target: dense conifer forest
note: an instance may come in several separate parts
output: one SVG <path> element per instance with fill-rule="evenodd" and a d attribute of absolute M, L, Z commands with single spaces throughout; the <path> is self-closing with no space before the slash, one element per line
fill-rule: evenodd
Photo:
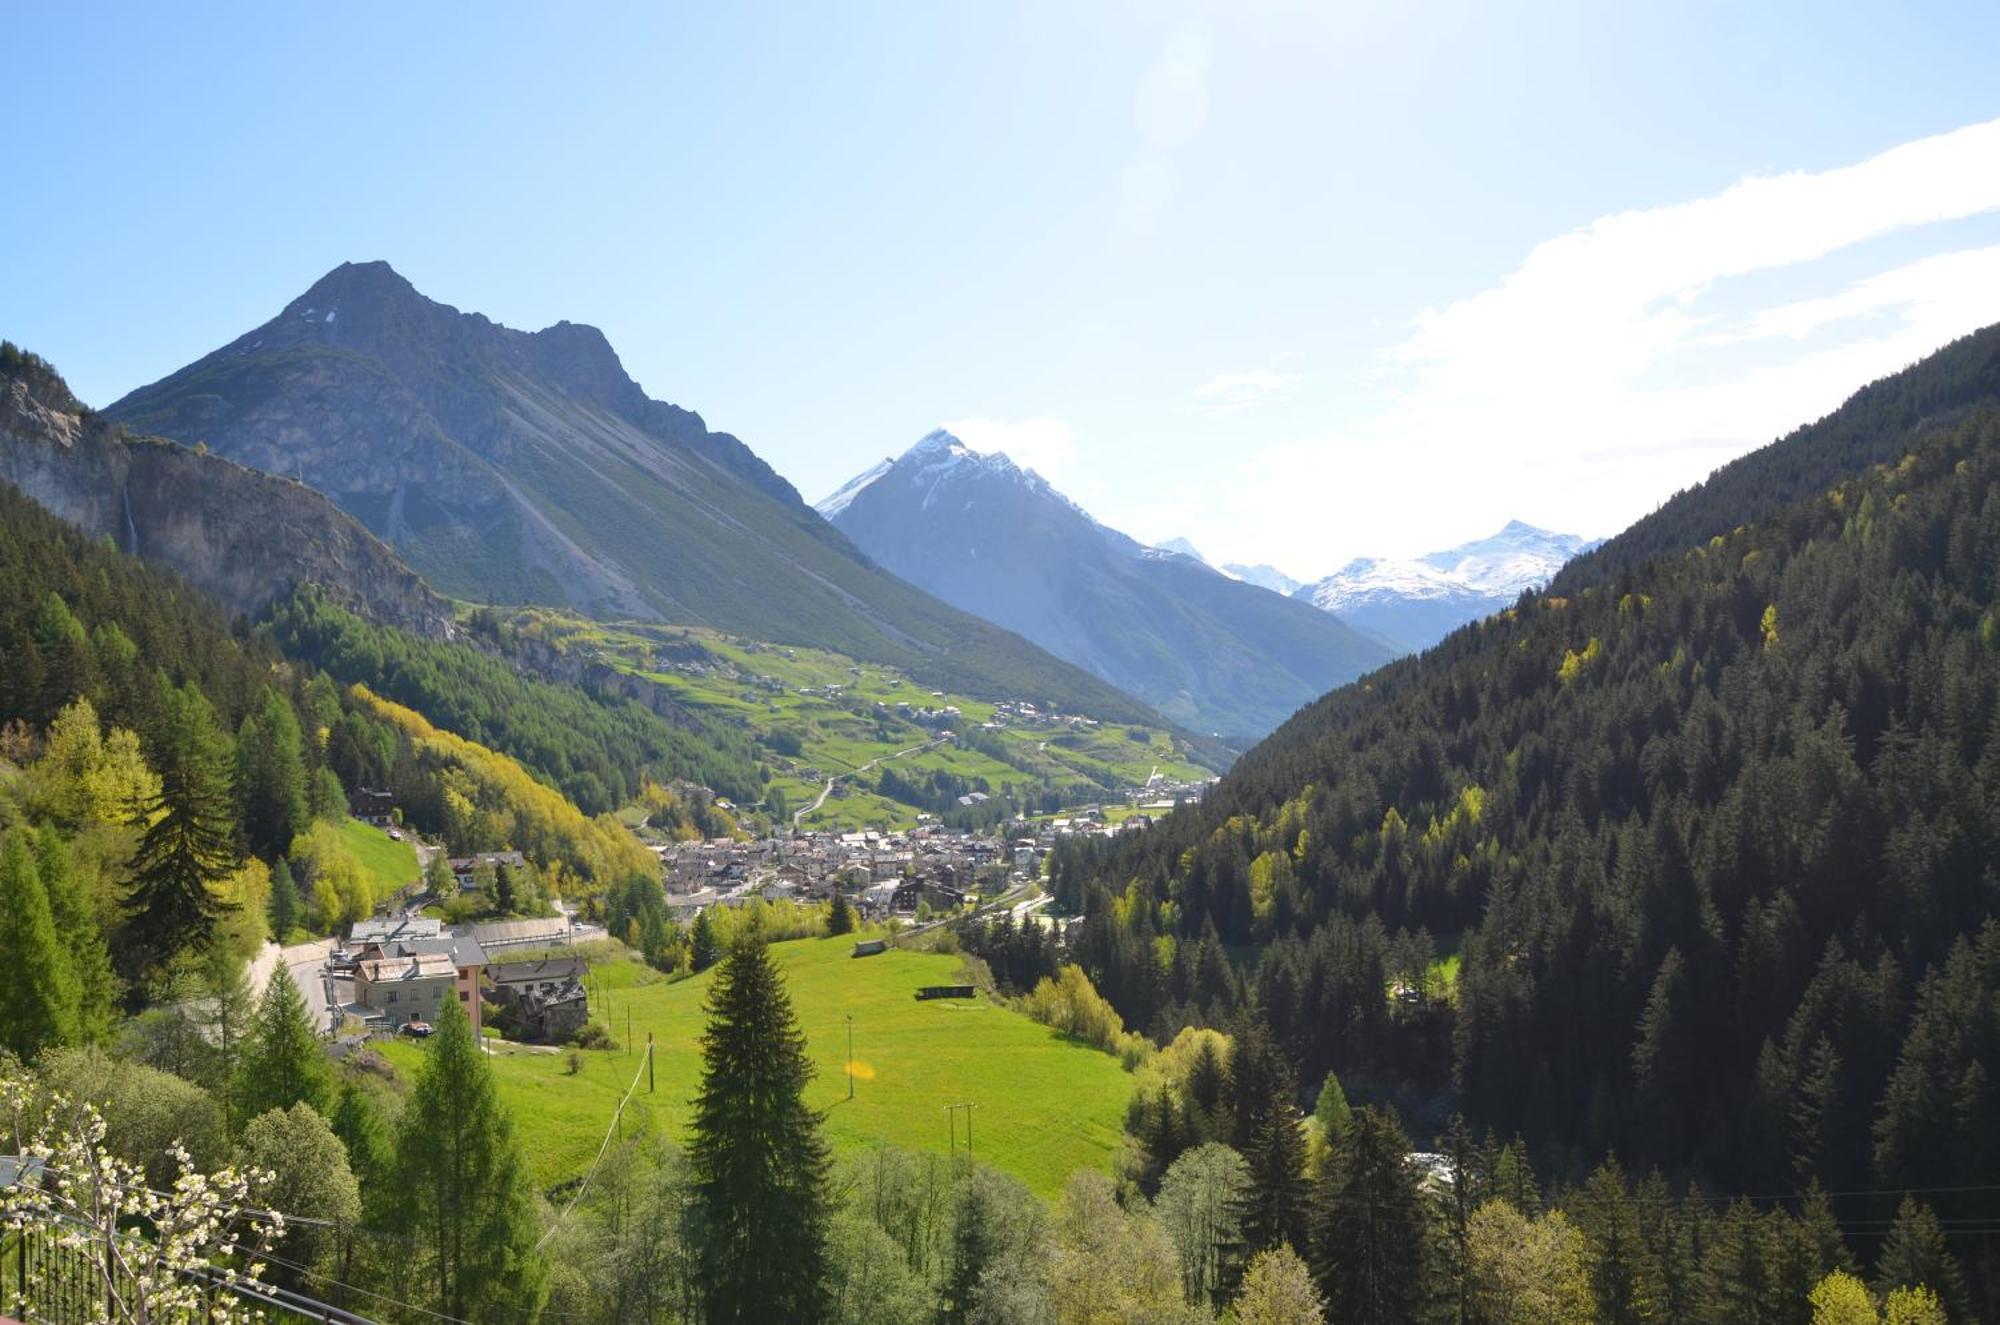
<path fill-rule="evenodd" d="M 344 683 L 359 683 L 389 699 L 420 711 L 439 725 L 516 758 L 591 815 L 613 811 L 636 799 L 645 781 L 687 780 L 750 802 L 761 796 L 751 743 L 741 734 L 687 714 L 673 723 L 630 700 L 602 701 L 574 687 L 525 677 L 504 659 L 468 646 L 434 641 L 364 621 L 307 586 L 273 609 L 269 630 L 288 656 L 307 661 Z"/>
<path fill-rule="evenodd" d="M 1309 707 L 1242 761 L 1203 805 L 1113 849 L 1069 851 L 1054 864 L 1058 894 L 1089 912 L 1073 951 L 1128 1022 L 1167 1037 L 1180 1025 L 1253 1023 L 1273 1036 L 1308 1094 L 1329 1074 L 1436 1130 L 1452 1108 L 1499 1137 L 1521 1136 L 1546 1175 L 1577 1181 L 1605 1157 L 1722 1195 L 1834 1192 L 1833 1215 L 1869 1253 L 1907 1190 L 1936 1207 L 1990 1317 L 1997 1285 L 1991 1201 L 2000 1186 L 2000 1104 L 1988 1077 L 2000 1045 L 2000 743 L 2000 413 L 1987 408 L 1924 429 L 1903 454 L 1839 480 L 1811 480 L 1811 495 L 1673 554 L 1540 595 Z M 1858 398 L 1866 424 L 1888 409 L 1907 433 L 1910 395 L 1878 387 Z M 1992 356 L 1991 331 L 1941 354 L 1939 369 L 1957 381 L 1974 352 Z"/>

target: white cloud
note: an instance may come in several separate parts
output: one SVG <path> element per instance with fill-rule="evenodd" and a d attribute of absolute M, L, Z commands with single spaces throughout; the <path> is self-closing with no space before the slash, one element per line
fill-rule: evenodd
<path fill-rule="evenodd" d="M 1535 246 L 1518 268 L 1489 288 L 1417 317 L 1409 337 L 1386 350 L 1349 427 L 1269 447 L 1213 509 L 1241 538 L 1193 527 L 1192 535 L 1284 563 L 1330 565 L 1351 552 L 1410 552 L 1449 544 L 1514 515 L 1581 533 L 1611 533 L 1721 463 L 1831 409 L 1855 389 L 2000 316 L 2000 248 L 1939 235 L 1919 257 L 1920 240 L 1885 246 L 1899 255 L 1870 262 L 1864 241 L 2000 212 L 2000 120 L 1899 146 L 1851 167 L 1745 179 L 1707 198 L 1605 217 Z"/>
<path fill-rule="evenodd" d="M 944 422 L 941 426 L 973 450 L 985 453 L 1004 453 L 1018 465 L 1032 469 L 1054 482 L 1074 468 L 1077 457 L 1075 431 L 1070 423 L 1062 419 L 1043 416 L 1016 420 L 969 418 Z"/>
<path fill-rule="evenodd" d="M 1195 387 L 1196 403 L 1194 407 L 1204 413 L 1218 415 L 1251 409 L 1283 394 L 1298 380 L 1296 375 L 1265 369 L 1253 369 L 1219 374 Z"/>

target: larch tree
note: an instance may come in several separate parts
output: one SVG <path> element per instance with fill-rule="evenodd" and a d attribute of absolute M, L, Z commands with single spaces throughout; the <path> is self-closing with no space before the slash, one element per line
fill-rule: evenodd
<path fill-rule="evenodd" d="M 1493 1325 L 1591 1325 L 1602 1318 L 1596 1313 L 1583 1238 L 1559 1209 L 1533 1219 L 1503 1201 L 1494 1200 L 1478 1208 L 1471 1220 L 1467 1271 L 1481 1319 Z"/>
<path fill-rule="evenodd" d="M 77 1042 L 100 1043 L 109 1040 L 118 1011 L 119 986 L 101 926 L 78 879 L 68 844 L 54 827 L 46 824 L 36 836 L 35 861 L 47 898 L 55 933 L 67 950 L 77 989 Z"/>
<path fill-rule="evenodd" d="M 703 1066 L 688 1151 L 693 1184 L 693 1232 L 703 1319 L 707 1325 L 756 1325 L 770 1321 L 817 1325 L 828 1315 L 829 1150 L 820 1132 L 821 1118 L 805 1103 L 804 1090 L 814 1072 L 788 996 L 762 939 L 753 933 L 737 940 L 715 978 L 707 1001 L 708 1025 L 702 1040 Z"/>
<path fill-rule="evenodd" d="M 1307 1264 L 1287 1245 L 1259 1254 L 1250 1262 L 1234 1306 L 1234 1325 L 1323 1325 L 1326 1319 L 1323 1299 L 1314 1284 Z"/>
<path fill-rule="evenodd" d="M 223 908 L 214 891 L 236 868 L 235 811 L 229 744 L 206 697 L 192 686 L 161 688 L 162 723 L 153 759 L 161 781 L 158 797 L 138 812 L 144 831 L 134 862 L 135 883 L 125 903 L 131 915 L 127 930 L 140 968 L 155 969 L 184 948 L 207 946 Z"/>
<path fill-rule="evenodd" d="M 303 1103 L 325 1115 L 333 1105 L 334 1083 L 331 1068 L 303 996 L 286 965 L 280 959 L 260 999 L 236 1068 L 234 1115 L 246 1121 L 274 1110 L 284 1110 Z"/>
<path fill-rule="evenodd" d="M 45 1049 L 74 1042 L 78 1033 L 79 990 L 69 954 L 56 933 L 47 895 L 23 832 L 12 832 L 0 844 L 0 1045 L 29 1061 Z"/>
<path fill-rule="evenodd" d="M 546 1290 L 546 1269 L 536 1246 L 536 1215 L 517 1140 L 486 1061 L 475 1043 L 470 1021 L 455 999 L 444 1001 L 426 1058 L 403 1112 L 394 1162 L 402 1199 L 391 1209 L 394 1220 L 413 1241 L 414 1256 L 408 1266 L 413 1288 L 421 1288 L 432 1310 L 464 1320 L 533 1318 Z"/>
<path fill-rule="evenodd" d="M 1190 1303 L 1220 1306 L 1243 1252 L 1242 1210 L 1251 1185 L 1251 1172 L 1241 1156 L 1224 1144 L 1210 1142 L 1186 1151 L 1166 1169 L 1153 1211 L 1179 1249 L 1184 1291 Z"/>

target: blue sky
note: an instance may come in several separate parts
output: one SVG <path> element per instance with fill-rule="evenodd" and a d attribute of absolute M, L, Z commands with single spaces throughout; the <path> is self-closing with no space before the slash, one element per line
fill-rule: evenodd
<path fill-rule="evenodd" d="M 386 258 L 432 297 L 526 328 L 565 318 L 601 325 L 642 385 L 744 438 L 813 500 L 941 422 L 1038 467 L 1098 516 L 1144 539 L 1187 534 L 1210 555 L 1318 576 L 1354 554 L 1418 552 L 1490 531 L 1512 516 L 1591 535 L 1611 532 L 1723 460 L 1833 406 L 1854 386 L 2000 316 L 2000 6 L 1787 4 L 951 3 L 896 5 L 10 5 L 0 107 L 12 129 L 0 219 L 0 333 L 52 358 L 86 400 L 104 404 L 263 321 L 339 260 Z"/>

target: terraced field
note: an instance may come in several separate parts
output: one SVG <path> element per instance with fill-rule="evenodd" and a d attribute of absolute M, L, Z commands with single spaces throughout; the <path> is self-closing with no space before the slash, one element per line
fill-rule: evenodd
<path fill-rule="evenodd" d="M 1174 780 L 1196 780 L 1212 773 L 1183 736 L 1165 730 L 1129 725 L 1009 721 L 997 731 L 981 728 L 995 718 L 999 705 L 923 688 L 896 669 L 820 649 L 767 645 L 700 628 L 642 624 L 608 625 L 531 608 L 512 617 L 514 626 L 598 658 L 664 688 L 689 709 L 738 723 L 756 740 L 782 807 L 788 814 L 811 804 L 832 776 L 841 779 L 820 809 L 800 819 L 804 828 L 909 827 L 920 809 L 950 808 L 951 800 L 921 804 L 897 780 L 926 781 L 936 773 L 980 791 L 1042 809 L 1116 800 L 1119 789 L 1144 783 L 1154 771 Z M 954 744 L 887 759 L 937 736 L 937 723 L 905 717 L 898 705 L 919 712 L 955 707 L 960 734 Z"/>

